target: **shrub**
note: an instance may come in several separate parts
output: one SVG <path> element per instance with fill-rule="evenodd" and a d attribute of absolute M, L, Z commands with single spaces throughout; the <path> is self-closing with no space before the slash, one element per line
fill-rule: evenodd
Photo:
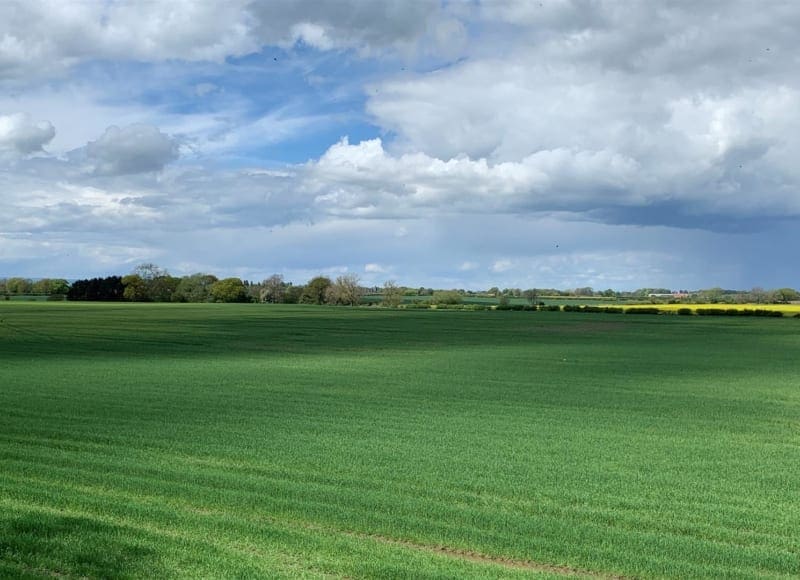
<path fill-rule="evenodd" d="M 462 301 L 462 296 L 458 292 L 454 291 L 439 291 L 433 293 L 432 299 L 432 303 L 445 305 L 450 304 L 460 304 Z"/>
<path fill-rule="evenodd" d="M 692 309 L 683 307 L 685 308 L 680 308 L 675 312 L 679 315 L 691 315 L 693 314 Z"/>
<path fill-rule="evenodd" d="M 706 316 L 719 316 L 725 314 L 725 310 L 716 308 L 697 308 L 696 311 L 697 315 Z"/>
<path fill-rule="evenodd" d="M 659 309 L 655 307 L 632 307 L 625 310 L 625 314 L 659 314 L 661 313 Z"/>

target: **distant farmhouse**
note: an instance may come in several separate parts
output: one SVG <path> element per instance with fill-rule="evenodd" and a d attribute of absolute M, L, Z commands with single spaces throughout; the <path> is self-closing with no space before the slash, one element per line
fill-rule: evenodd
<path fill-rule="evenodd" d="M 681 291 L 666 293 L 649 293 L 647 298 L 661 298 L 678 299 L 689 298 L 689 293 Z"/>

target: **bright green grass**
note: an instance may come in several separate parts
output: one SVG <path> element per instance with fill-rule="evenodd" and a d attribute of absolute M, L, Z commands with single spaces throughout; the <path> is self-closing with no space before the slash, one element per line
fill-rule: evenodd
<path fill-rule="evenodd" d="M 800 575 L 800 320 L 525 312 L 406 311 L 254 305 L 129 305 L 0 302 L 0 577 L 521 577 L 558 574 L 562 564 L 589 574 L 649 577 L 795 577 Z M 542 568 L 513 568 L 463 557 L 465 552 L 542 564 Z M 443 546 L 459 553 L 435 552 Z"/>

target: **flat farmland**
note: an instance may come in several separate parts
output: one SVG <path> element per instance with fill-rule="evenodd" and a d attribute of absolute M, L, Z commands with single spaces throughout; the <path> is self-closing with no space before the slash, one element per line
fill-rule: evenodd
<path fill-rule="evenodd" d="M 782 312 L 784 316 L 789 316 L 800 315 L 800 304 L 733 304 L 715 303 L 713 304 L 691 303 L 659 304 L 644 303 L 640 304 L 627 304 L 626 306 L 636 307 L 647 306 L 657 306 L 662 312 L 669 313 L 675 313 L 680 309 L 689 309 L 695 312 L 697 309 L 716 310 L 749 310 L 753 311 L 760 310 L 765 310 Z"/>
<path fill-rule="evenodd" d="M 522 578 L 527 577 L 797 577 L 800 573 L 800 320 L 538 312 L 393 310 L 259 305 L 96 304 L 0 302 L 0 577 Z"/>

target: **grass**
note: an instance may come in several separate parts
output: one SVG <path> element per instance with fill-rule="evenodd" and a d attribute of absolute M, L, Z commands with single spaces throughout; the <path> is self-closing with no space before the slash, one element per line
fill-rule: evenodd
<path fill-rule="evenodd" d="M 666 577 L 795 577 L 800 574 L 800 327 L 797 320 L 524 312 L 403 311 L 290 306 L 27 303 L 0 304 L 0 577 L 398 577 L 402 578 L 607 576 Z"/>

